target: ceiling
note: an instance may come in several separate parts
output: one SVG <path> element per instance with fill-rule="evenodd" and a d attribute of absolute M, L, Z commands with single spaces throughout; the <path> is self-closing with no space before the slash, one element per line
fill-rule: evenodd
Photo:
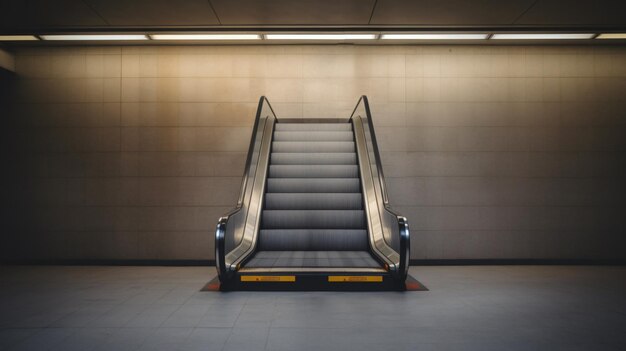
<path fill-rule="evenodd" d="M 561 28 L 626 28 L 626 0 L 385 0 L 154 0 L 0 0 L 0 31 L 6 33 L 35 31 L 84 30 L 101 30 L 125 28 L 186 28 L 227 27 L 336 26 L 374 28 L 398 27 L 414 28 L 459 27 L 540 28 L 552 27 Z"/>

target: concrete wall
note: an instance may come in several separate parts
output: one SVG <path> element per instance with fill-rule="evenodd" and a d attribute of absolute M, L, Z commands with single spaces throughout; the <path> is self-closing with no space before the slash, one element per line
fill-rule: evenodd
<path fill-rule="evenodd" d="M 625 234 L 626 120 L 626 47 L 515 46 L 194 46 L 190 47 L 87 47 L 20 49 L 16 55 L 17 80 L 14 110 L 2 118 L 10 133 L 4 170 L 12 179 L 5 183 L 4 213 L 11 229 L 3 232 L 2 254 L 3 258 L 124 259 L 213 259 L 213 229 L 218 217 L 235 204 L 258 97 L 267 94 L 279 117 L 348 117 L 360 94 L 369 95 L 393 205 L 409 218 L 412 231 L 412 259 L 498 258 L 626 258 Z"/>

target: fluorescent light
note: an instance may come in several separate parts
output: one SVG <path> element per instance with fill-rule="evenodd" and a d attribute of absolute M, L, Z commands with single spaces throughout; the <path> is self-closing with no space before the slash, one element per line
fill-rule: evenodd
<path fill-rule="evenodd" d="M 595 39 L 626 39 L 626 33 L 602 33 Z"/>
<path fill-rule="evenodd" d="M 32 35 L 0 35 L 0 41 L 28 41 L 39 40 L 38 38 Z"/>
<path fill-rule="evenodd" d="M 104 41 L 111 40 L 115 41 L 134 40 L 148 40 L 147 36 L 143 34 L 78 34 L 69 34 L 65 35 L 40 35 L 43 40 L 70 41 Z"/>
<path fill-rule="evenodd" d="M 154 40 L 257 40 L 261 39 L 260 35 L 256 34 L 151 34 L 150 37 Z"/>
<path fill-rule="evenodd" d="M 269 40 L 369 40 L 376 39 L 376 34 L 266 34 L 265 38 Z"/>
<path fill-rule="evenodd" d="M 591 33 L 525 33 L 500 33 L 498 34 L 494 34 L 490 39 L 503 40 L 546 40 L 554 39 L 552 40 L 565 39 L 589 39 L 593 38 L 595 34 Z"/>
<path fill-rule="evenodd" d="M 454 33 L 397 33 L 393 34 L 383 34 L 380 39 L 395 40 L 483 40 L 488 38 L 488 34 L 467 33 L 468 34 Z"/>

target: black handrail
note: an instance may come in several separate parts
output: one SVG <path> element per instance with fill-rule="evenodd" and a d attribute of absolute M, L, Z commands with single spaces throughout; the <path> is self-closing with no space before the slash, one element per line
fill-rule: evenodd
<path fill-rule="evenodd" d="M 376 163 L 378 169 L 379 177 L 379 181 L 381 188 L 384 203 L 387 208 L 389 204 L 384 174 L 379 150 L 375 132 L 374 127 L 372 116 L 370 110 L 368 99 L 366 95 L 362 95 L 359 99 L 350 117 L 351 120 L 353 118 L 361 103 L 363 103 L 365 108 L 366 116 L 374 150 L 374 154 Z"/>
<path fill-rule="evenodd" d="M 254 144 L 256 139 L 256 133 L 263 109 L 263 104 L 266 102 L 275 119 L 278 120 L 274 111 L 266 96 L 261 96 L 259 101 L 254 123 L 252 130 L 252 134 L 250 142 L 245 166 L 240 194 L 238 201 L 237 208 L 240 208 L 243 202 L 243 198 L 245 195 L 245 191 L 247 184 L 249 171 L 251 164 L 252 157 L 254 148 Z"/>

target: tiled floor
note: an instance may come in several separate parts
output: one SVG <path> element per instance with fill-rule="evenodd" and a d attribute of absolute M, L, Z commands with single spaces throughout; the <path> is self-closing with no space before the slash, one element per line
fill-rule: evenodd
<path fill-rule="evenodd" d="M 302 350 L 394 350 L 525 350 L 626 350 L 626 267 L 492 266 L 468 267 L 416 267 L 411 272 L 431 290 L 426 292 L 365 292 L 359 293 L 339 292 L 200 292 L 201 287 L 214 276 L 214 269 L 206 267 L 0 267 L 0 350 Z"/>

